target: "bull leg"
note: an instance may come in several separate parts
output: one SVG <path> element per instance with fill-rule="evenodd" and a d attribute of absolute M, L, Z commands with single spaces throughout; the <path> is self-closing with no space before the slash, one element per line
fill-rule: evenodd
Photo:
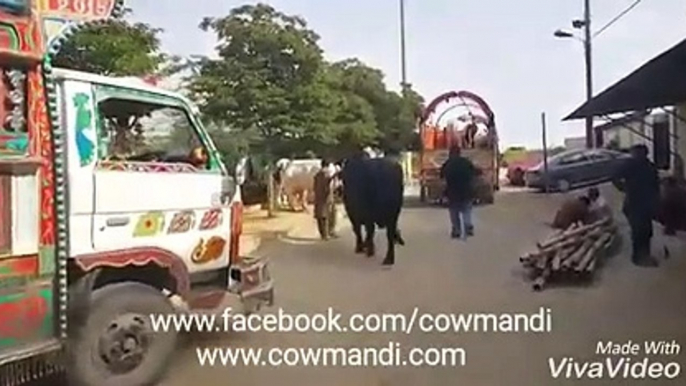
<path fill-rule="evenodd" d="M 363 242 L 362 233 L 362 224 L 355 221 L 352 225 L 353 230 L 355 237 L 355 253 L 359 254 L 365 252 L 365 247 Z"/>
<path fill-rule="evenodd" d="M 310 193 L 309 190 L 305 189 L 304 191 L 303 189 L 302 202 L 302 211 L 307 212 L 308 212 L 308 210 L 307 206 L 309 202 Z"/>
<path fill-rule="evenodd" d="M 299 200 L 299 205 L 296 211 L 302 212 L 306 211 L 305 204 L 305 198 L 306 194 L 304 190 L 300 190 L 298 194 Z"/>
<path fill-rule="evenodd" d="M 383 265 L 388 266 L 394 265 L 395 261 L 395 245 L 398 240 L 399 236 L 397 232 L 397 224 L 393 223 L 388 225 L 386 229 L 387 243 L 387 249 L 386 256 L 382 263 Z"/>
<path fill-rule="evenodd" d="M 295 203 L 297 196 L 297 191 L 290 191 L 286 193 L 287 195 L 288 204 L 290 212 L 291 211 L 296 211 L 296 203 Z"/>
<path fill-rule="evenodd" d="M 400 230 L 396 227 L 395 234 L 395 243 L 397 243 L 399 245 L 404 246 L 405 244 L 405 242 L 401 234 Z"/>
<path fill-rule="evenodd" d="M 375 254 L 375 245 L 374 241 L 375 233 L 375 224 L 373 222 L 365 224 L 366 232 L 365 246 L 366 252 L 367 257 L 373 257 Z"/>

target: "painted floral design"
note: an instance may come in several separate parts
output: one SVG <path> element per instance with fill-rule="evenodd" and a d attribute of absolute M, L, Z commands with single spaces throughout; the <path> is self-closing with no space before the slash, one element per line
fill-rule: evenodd
<path fill-rule="evenodd" d="M 73 98 L 73 103 L 76 110 L 76 118 L 75 127 L 77 148 L 81 166 L 89 165 L 93 161 L 95 146 L 93 140 L 89 137 L 89 133 L 92 129 L 92 112 L 90 108 L 90 97 L 84 93 L 77 93 Z"/>
<path fill-rule="evenodd" d="M 147 237 L 154 236 L 162 231 L 164 224 L 164 214 L 161 212 L 149 212 L 149 213 L 142 215 L 139 219 L 134 231 L 134 237 Z"/>
<path fill-rule="evenodd" d="M 191 258 L 194 263 L 199 264 L 207 263 L 218 259 L 221 257 L 227 243 L 225 239 L 217 236 L 213 236 L 205 242 L 201 238 L 194 249 Z"/>
<path fill-rule="evenodd" d="M 222 215 L 222 209 L 217 208 L 206 211 L 202 218 L 199 226 L 199 230 L 208 230 L 216 228 L 222 223 L 223 216 Z"/>
<path fill-rule="evenodd" d="M 193 226 L 195 221 L 195 213 L 192 211 L 184 211 L 175 214 L 172 219 L 170 223 L 168 228 L 167 233 L 171 234 L 188 232 Z"/>

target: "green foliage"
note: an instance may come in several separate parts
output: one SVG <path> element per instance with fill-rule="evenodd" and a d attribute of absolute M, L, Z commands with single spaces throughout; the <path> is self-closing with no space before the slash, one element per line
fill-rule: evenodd
<path fill-rule="evenodd" d="M 142 23 L 130 23 L 122 18 L 86 28 L 75 34 L 52 61 L 57 66 L 114 76 L 166 75 L 191 70 L 185 82 L 189 94 L 198 104 L 209 132 L 230 168 L 245 154 L 260 155 L 258 163 L 265 164 L 281 157 L 317 155 L 331 157 L 341 157 L 362 146 L 377 146 L 384 150 L 416 148 L 420 142 L 415 131 L 416 119 L 424 99 L 408 85 L 399 94 L 387 89 L 382 71 L 366 65 L 356 58 L 332 63 L 325 61 L 318 37 L 302 17 L 285 14 L 266 4 L 240 6 L 230 11 L 227 16 L 203 19 L 200 28 L 217 36 L 216 58 L 188 58 L 168 57 L 159 53 L 159 30 Z"/>
<path fill-rule="evenodd" d="M 405 90 L 405 97 L 386 90 L 383 72 L 366 66 L 356 58 L 328 64 L 318 44 L 319 38 L 301 17 L 287 15 L 265 4 L 239 6 L 223 18 L 207 18 L 201 24 L 201 29 L 214 31 L 219 41 L 217 48 L 218 59 L 205 59 L 196 63 L 195 74 L 189 80 L 191 94 L 201 107 L 206 119 L 241 135 L 251 153 L 266 154 L 268 158 L 303 156 L 310 152 L 320 155 L 338 157 L 360 146 L 371 145 L 406 148 L 416 142 L 414 131 L 416 116 L 422 98 L 409 88 Z"/>
<path fill-rule="evenodd" d="M 278 155 L 289 154 L 299 145 L 330 141 L 328 115 L 323 113 L 334 103 L 331 93 L 325 86 L 322 53 L 317 44 L 318 36 L 307 28 L 303 19 L 282 14 L 269 6 L 260 4 L 237 7 L 228 16 L 221 18 L 206 18 L 200 28 L 214 31 L 219 40 L 217 50 L 219 60 L 206 59 L 199 64 L 198 73 L 190 82 L 190 91 L 200 104 L 207 119 L 221 126 L 242 131 L 251 142 L 250 147 L 256 150 Z"/>
<path fill-rule="evenodd" d="M 80 30 L 67 40 L 53 60 L 54 66 L 105 75 L 122 76 L 136 76 L 147 75 L 155 73 L 161 63 L 165 61 L 165 57 L 158 52 L 160 45 L 158 34 L 162 31 L 143 23 L 131 23 L 123 19 L 115 19 L 106 22 L 90 25 Z"/>

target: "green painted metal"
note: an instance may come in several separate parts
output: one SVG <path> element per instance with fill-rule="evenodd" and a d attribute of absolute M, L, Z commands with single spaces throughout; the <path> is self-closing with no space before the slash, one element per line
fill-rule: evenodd
<path fill-rule="evenodd" d="M 74 130 L 78 153 L 81 166 L 90 165 L 94 160 L 94 156 L 95 144 L 91 138 L 95 129 L 92 124 L 93 112 L 93 105 L 91 101 L 91 96 L 85 93 L 76 93 L 72 99 L 73 107 L 75 108 L 76 118 Z"/>
<path fill-rule="evenodd" d="M 0 350 L 18 345 L 40 341 L 51 338 L 53 334 L 53 291 L 51 282 L 46 282 L 42 288 L 32 289 L 24 287 L 18 288 L 19 292 L 0 296 Z"/>
<path fill-rule="evenodd" d="M 39 277 L 52 277 L 55 273 L 56 269 L 55 260 L 55 250 L 54 246 L 41 246 L 39 250 Z"/>

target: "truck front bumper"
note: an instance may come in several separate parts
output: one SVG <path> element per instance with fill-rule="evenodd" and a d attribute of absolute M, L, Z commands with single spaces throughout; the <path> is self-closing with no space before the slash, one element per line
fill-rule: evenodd
<path fill-rule="evenodd" d="M 235 282 L 229 291 L 238 295 L 248 312 L 259 310 L 263 305 L 270 306 L 274 305 L 274 282 L 271 276 L 269 264 L 268 260 L 264 258 L 258 258 L 244 257 L 239 264 L 231 268 L 231 277 Z"/>

